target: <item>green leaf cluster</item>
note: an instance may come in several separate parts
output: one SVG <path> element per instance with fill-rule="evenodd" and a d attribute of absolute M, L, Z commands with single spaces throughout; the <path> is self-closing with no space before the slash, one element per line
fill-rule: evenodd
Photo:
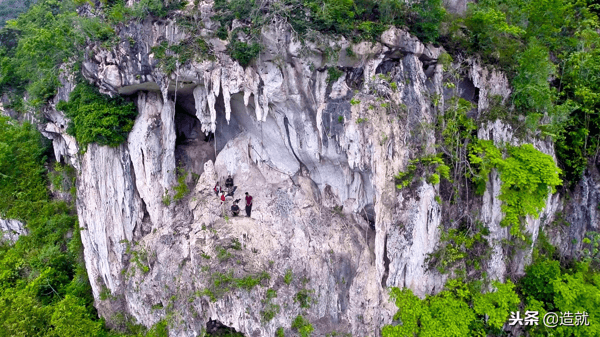
<path fill-rule="evenodd" d="M 588 263 L 577 263 L 570 268 L 563 268 L 558 261 L 543 258 L 526 268 L 526 274 L 521 280 L 519 286 L 525 300 L 525 310 L 539 310 L 541 318 L 547 312 L 568 312 L 572 313 L 585 312 L 589 314 L 588 321 L 590 322 L 589 326 L 561 326 L 550 329 L 542 325 L 530 327 L 528 333 L 532 336 L 546 336 L 551 333 L 560 336 L 596 336 L 600 334 L 600 326 L 593 323 L 600 319 L 600 299 L 598 295 L 600 291 L 600 275 L 595 271 L 591 270 Z"/>
<path fill-rule="evenodd" d="M 294 320 L 292 323 L 291 328 L 297 331 L 300 336 L 303 337 L 310 337 L 314 329 L 313 327 L 308 320 L 301 315 L 298 315 Z"/>
<path fill-rule="evenodd" d="M 486 237 L 490 231 L 479 222 L 475 228 L 471 229 L 464 225 L 457 228 L 452 228 L 447 231 L 442 231 L 440 239 L 441 246 L 428 256 L 427 261 L 431 267 L 435 267 L 441 273 L 448 273 L 453 267 L 462 262 L 465 262 L 467 268 L 472 268 L 476 270 L 480 270 L 484 261 L 489 258 L 491 252 L 491 248 Z M 457 273 L 461 272 L 457 270 Z"/>
<path fill-rule="evenodd" d="M 82 148 L 83 152 L 87 149 L 87 145 L 94 142 L 100 145 L 106 145 L 114 147 L 118 146 L 126 140 L 128 134 L 132 129 L 137 112 L 135 105 L 118 96 L 113 98 L 100 94 L 95 87 L 80 82 L 71 93 L 68 102 L 60 101 L 56 109 L 64 111 L 66 115 L 70 120 L 69 126 L 67 132 L 75 137 Z"/>
<path fill-rule="evenodd" d="M 173 197 L 173 201 L 178 201 L 182 199 L 187 195 L 189 194 L 190 190 L 186 182 L 187 176 L 188 178 L 188 173 L 185 169 L 181 168 L 178 168 L 178 172 L 177 185 L 173 187 L 175 194 Z"/>
<path fill-rule="evenodd" d="M 230 56 L 235 60 L 237 60 L 242 67 L 247 67 L 259 54 L 262 48 L 260 44 L 256 42 L 248 43 L 233 39 L 227 47 L 227 51 Z"/>
<path fill-rule="evenodd" d="M 328 75 L 327 80 L 328 84 L 335 83 L 344 73 L 344 72 L 336 67 L 330 67 L 328 68 L 327 69 Z"/>
<path fill-rule="evenodd" d="M 524 327 L 529 336 L 597 336 L 600 332 L 600 327 L 594 324 L 600 317 L 600 299 L 597 295 L 600 291 L 600 274 L 590 269 L 588 263 L 576 263 L 568 268 L 562 267 L 558 261 L 542 257 L 526 268 L 524 277 L 515 285 L 509 280 L 505 283 L 493 282 L 493 291 L 483 294 L 481 282 L 465 283 L 459 279 L 452 279 L 448 281 L 443 291 L 436 295 L 419 299 L 408 289 L 401 290 L 397 288 L 391 288 L 391 298 L 399 309 L 393 320 L 399 320 L 401 324 L 385 326 L 382 330 L 382 336 L 498 336 L 506 333 L 503 329 L 511 312 L 538 311 L 540 319 L 548 312 L 588 313 L 589 326 L 561 326 L 549 329 L 542 324 Z"/>
<path fill-rule="evenodd" d="M 396 188 L 401 189 L 409 186 L 414 180 L 418 173 L 423 173 L 427 175 L 427 181 L 431 184 L 440 184 L 440 178 L 450 179 L 450 167 L 445 164 L 441 154 L 436 155 L 429 155 L 409 161 L 409 165 L 407 167 L 407 171 L 398 173 L 394 177 L 396 181 Z"/>
<path fill-rule="evenodd" d="M 181 67 L 192 61 L 198 62 L 203 60 L 214 59 L 214 55 L 208 43 L 201 36 L 192 36 L 192 37 L 179 41 L 179 43 L 171 45 L 166 41 L 162 41 L 159 45 L 152 47 L 151 51 L 154 55 L 154 58 L 158 60 L 158 65 L 165 73 L 170 74 L 176 71 L 178 66 Z"/>
<path fill-rule="evenodd" d="M 0 336 L 75 336 L 98 335 L 103 326 L 96 316 L 91 292 L 82 258 L 82 248 L 74 209 L 71 205 L 50 199 L 45 166 L 45 146 L 40 135 L 32 125 L 26 124 L 21 125 L 4 117 L 0 117 L 0 218 L 19 220 L 26 224 L 29 235 L 21 236 L 15 244 L 0 243 Z"/>
<path fill-rule="evenodd" d="M 270 275 L 266 272 L 261 272 L 254 275 L 250 275 L 240 278 L 233 277 L 233 271 L 225 273 L 217 272 L 209 275 L 209 283 L 208 287 L 196 293 L 197 296 L 208 296 L 212 302 L 214 302 L 233 289 L 244 289 L 248 291 L 259 285 L 264 281 L 270 279 Z"/>
<path fill-rule="evenodd" d="M 501 329 L 509 316 L 510 311 L 516 310 L 520 300 L 514 289 L 514 285 L 509 281 L 505 284 L 494 282 L 494 291 L 483 294 L 473 285 L 466 284 L 459 280 L 449 280 L 445 290 L 434 296 L 428 296 L 422 300 L 417 297 L 408 289 L 401 290 L 397 288 L 391 288 L 391 297 L 399 309 L 394 319 L 403 323 L 393 326 L 385 326 L 382 330 L 382 336 L 386 337 L 397 336 L 480 336 Z"/>
<path fill-rule="evenodd" d="M 441 0 L 424 0 L 414 1 L 409 4 L 401 0 L 295 0 L 277 1 L 266 3 L 262 2 L 238 0 L 216 0 L 213 8 L 215 12 L 214 19 L 220 23 L 221 27 L 217 33 L 220 39 L 226 39 L 232 27 L 232 21 L 236 19 L 249 26 L 255 33 L 259 32 L 261 27 L 270 22 L 275 17 L 284 18 L 303 39 L 309 31 L 316 31 L 328 34 L 339 34 L 350 38 L 355 42 L 362 40 L 376 40 L 391 24 L 408 26 L 414 34 L 426 42 L 435 41 L 439 35 L 439 27 L 444 17 L 445 13 Z"/>
<path fill-rule="evenodd" d="M 508 146 L 506 150 L 506 158 L 501 150 L 494 145 L 492 141 L 479 140 L 470 145 L 469 159 L 472 166 L 477 167 L 479 171 L 473 180 L 477 186 L 477 193 L 483 194 L 492 169 L 498 170 L 502 184 L 499 198 L 502 202 L 502 209 L 504 216 L 501 225 L 510 228 L 511 234 L 524 240 L 526 239 L 521 229 L 521 221 L 526 216 L 539 217 L 539 213 L 545 206 L 548 195 L 556 192 L 556 186 L 563 183 L 559 176 L 562 172 L 556 165 L 552 157 L 537 150 L 530 144 L 526 144 L 519 146 Z"/>
<path fill-rule="evenodd" d="M 301 308 L 306 309 L 310 308 L 313 303 L 316 303 L 316 300 L 310 295 L 314 294 L 314 290 L 310 289 L 307 289 L 303 288 L 296 293 L 293 298 L 294 299 L 294 303 L 298 303 Z"/>
<path fill-rule="evenodd" d="M 273 289 L 268 289 L 266 293 L 265 299 L 261 300 L 264 306 L 261 314 L 263 322 L 268 322 L 272 320 L 280 311 L 280 305 L 272 303 L 272 299 L 277 297 L 277 292 Z"/>

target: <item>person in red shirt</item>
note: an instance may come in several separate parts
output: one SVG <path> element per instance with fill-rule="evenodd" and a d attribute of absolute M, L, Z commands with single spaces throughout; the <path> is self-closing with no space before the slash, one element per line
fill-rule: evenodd
<path fill-rule="evenodd" d="M 225 202 L 226 198 L 225 199 L 225 194 L 223 191 L 221 194 L 220 200 L 221 198 L 221 205 Z"/>
<path fill-rule="evenodd" d="M 245 194 L 246 205 L 245 209 L 246 211 L 247 217 L 250 217 L 251 216 L 252 202 L 252 197 L 247 191 Z"/>

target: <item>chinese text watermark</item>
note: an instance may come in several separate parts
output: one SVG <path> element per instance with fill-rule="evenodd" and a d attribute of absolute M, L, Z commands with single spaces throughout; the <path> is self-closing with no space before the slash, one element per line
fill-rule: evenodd
<path fill-rule="evenodd" d="M 572 313 L 567 311 L 558 313 L 553 312 L 549 312 L 544 315 L 541 322 L 544 326 L 552 328 L 559 326 L 589 326 L 590 324 L 588 320 L 589 314 L 586 312 L 580 312 Z M 520 325 L 531 326 L 540 324 L 539 311 L 525 311 L 524 317 L 521 316 L 521 312 L 517 311 L 518 312 L 511 312 L 509 320 L 509 325 L 511 326 Z"/>

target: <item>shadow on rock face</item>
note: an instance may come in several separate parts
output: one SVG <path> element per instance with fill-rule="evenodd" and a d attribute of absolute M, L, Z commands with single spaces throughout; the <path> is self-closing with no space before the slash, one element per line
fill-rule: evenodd
<path fill-rule="evenodd" d="M 229 327 L 221 323 L 220 321 L 216 320 L 209 319 L 206 325 L 206 331 L 210 336 L 214 337 L 218 336 L 243 337 L 245 336 L 241 333 L 237 332 L 234 328 Z"/>
<path fill-rule="evenodd" d="M 182 96 L 176 107 L 175 119 L 176 133 L 176 144 L 175 153 L 177 165 L 186 169 L 186 171 L 202 175 L 204 163 L 209 160 L 215 160 L 214 139 L 214 134 L 205 135 L 201 130 L 200 121 L 190 112 L 189 101 L 189 97 Z"/>

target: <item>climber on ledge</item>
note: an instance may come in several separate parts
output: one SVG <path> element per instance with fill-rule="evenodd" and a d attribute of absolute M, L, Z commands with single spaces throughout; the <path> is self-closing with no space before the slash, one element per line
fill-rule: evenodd
<path fill-rule="evenodd" d="M 239 215 L 240 211 L 240 209 L 238 205 L 238 203 L 240 199 L 236 199 L 231 207 L 232 214 L 234 217 Z"/>
<path fill-rule="evenodd" d="M 246 205 L 245 209 L 246 211 L 247 217 L 250 217 L 251 216 L 252 202 L 252 196 L 247 192 L 244 194 L 246 195 L 245 199 L 246 201 Z"/>
<path fill-rule="evenodd" d="M 218 182 L 217 182 L 214 188 L 214 189 L 216 196 L 220 196 L 219 195 L 221 192 L 221 188 Z"/>
<path fill-rule="evenodd" d="M 237 186 L 232 186 L 234 187 L 229 188 L 229 192 L 226 195 L 226 197 L 231 196 L 232 198 L 234 197 L 234 193 L 237 189 Z"/>

